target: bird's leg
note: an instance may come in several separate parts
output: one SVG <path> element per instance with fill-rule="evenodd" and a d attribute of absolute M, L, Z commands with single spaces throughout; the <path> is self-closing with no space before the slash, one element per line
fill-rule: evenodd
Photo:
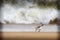
<path fill-rule="evenodd" d="M 35 32 L 40 32 L 41 28 L 43 25 L 43 24 L 39 26 L 37 26 L 35 30 L 37 31 Z"/>
<path fill-rule="evenodd" d="M 39 28 L 42 26 L 38 26 L 35 28 L 36 32 L 40 32 Z"/>

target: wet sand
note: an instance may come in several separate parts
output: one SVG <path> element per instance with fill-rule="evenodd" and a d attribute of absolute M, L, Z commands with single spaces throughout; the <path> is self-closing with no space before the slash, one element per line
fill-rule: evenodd
<path fill-rule="evenodd" d="M 38 25 L 39 27 L 39 24 L 24 24 L 26 25 L 22 24 L 6 24 L 8 25 L 5 24 L 1 27 L 3 27 L 2 30 L 4 32 L 36 32 L 36 30 L 35 30 Z M 47 25 L 41 26 L 41 28 L 40 32 L 58 32 L 58 25 L 56 24 L 51 24 Z"/>

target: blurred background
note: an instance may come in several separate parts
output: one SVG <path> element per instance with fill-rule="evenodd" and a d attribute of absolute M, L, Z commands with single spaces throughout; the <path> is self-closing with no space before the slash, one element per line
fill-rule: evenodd
<path fill-rule="evenodd" d="M 30 8 L 36 7 L 37 4 L 37 7 L 40 7 L 40 8 L 51 8 L 51 7 L 54 8 L 54 10 L 57 10 L 59 15 L 60 15 L 60 0 L 0 0 L 0 21 L 1 21 L 2 17 L 3 14 L 2 14 L 5 10 L 7 11 L 6 8 L 8 8 L 8 9 L 12 9 L 12 7 L 16 9 L 14 9 L 15 11 L 14 12 L 10 12 L 10 10 L 7 12 L 12 14 L 12 13 L 15 13 L 19 8 L 22 8 L 22 7 L 28 8 L 29 7 Z M 35 32 L 35 27 L 33 27 L 33 26 L 29 27 L 27 26 L 25 27 L 25 26 L 18 26 L 17 28 L 14 24 L 12 27 L 10 27 L 11 25 L 7 26 L 7 25 L 3 25 L 3 27 L 1 27 L 2 28 L 2 31 L 6 31 L 7 33 L 8 31 L 16 31 L 17 32 L 17 31 L 24 31 L 25 30 L 27 31 L 29 30 L 29 31 L 32 31 Z M 60 27 L 58 27 L 59 25 L 58 24 L 60 24 L 59 20 L 60 21 L 60 16 L 58 17 L 58 23 L 57 26 L 56 25 L 53 25 L 54 27 L 51 27 L 49 24 L 50 27 L 47 26 L 47 25 L 45 27 L 42 27 L 43 29 L 42 29 L 43 31 L 40 32 L 55 32 L 59 30 L 60 31 Z M 4 10 L 3 12 L 2 10 Z M 4 8 L 4 9 L 1 9 Z M 36 26 L 36 27 L 38 27 Z M 21 28 L 21 27 L 23 27 Z M 5 6 L 5 7 L 4 7 Z M 54 21 L 55 22 L 55 21 Z M 2 25 L 2 24 L 1 24 Z M 26 29 L 25 29 L 26 28 Z"/>

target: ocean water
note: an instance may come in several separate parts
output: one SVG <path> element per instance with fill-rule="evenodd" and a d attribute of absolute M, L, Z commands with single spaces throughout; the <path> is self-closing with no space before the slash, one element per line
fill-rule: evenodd
<path fill-rule="evenodd" d="M 34 5 L 33 2 L 22 2 L 22 3 L 20 3 L 18 2 L 18 3 L 13 5 L 11 3 L 5 3 L 3 5 L 1 13 L 2 12 L 2 23 L 6 24 L 6 23 L 15 23 L 15 24 L 33 24 L 33 23 L 38 23 L 39 24 L 39 23 L 42 23 L 42 24 L 48 24 L 50 22 L 51 19 L 53 21 L 54 19 L 58 17 L 58 11 L 57 11 L 57 8 L 54 7 L 45 7 L 45 8 L 40 7 L 36 3 Z M 22 4 L 20 5 L 20 4 Z M 24 3 L 25 3 L 25 4 Z M 23 4 L 24 4 L 24 5 Z"/>
<path fill-rule="evenodd" d="M 36 31 L 36 27 L 40 26 L 36 24 L 37 25 L 33 24 L 29 25 L 31 24 L 28 25 L 24 25 L 22 24 L 18 25 L 14 24 L 16 25 L 13 24 L 11 25 L 4 25 L 2 26 L 2 30 L 0 31 L 5 32 L 38 32 L 39 30 L 38 28 Z M 54 24 L 55 25 L 47 25 L 41 26 L 40 31 L 41 32 L 59 32 L 58 27 L 60 26 L 58 26 Z"/>
<path fill-rule="evenodd" d="M 41 29 L 40 32 L 58 32 L 58 25 L 57 24 L 53 24 L 51 25 L 49 23 L 51 19 L 52 21 L 56 18 L 58 18 L 58 11 L 56 7 L 42 7 L 37 5 L 36 1 L 33 0 L 33 1 L 28 0 L 28 1 L 26 0 L 26 1 L 18 0 L 18 1 L 15 0 L 15 2 L 13 3 L 12 0 L 9 1 L 9 0 L 8 1 L 5 0 L 1 9 L 1 13 L 2 13 L 2 19 L 1 21 L 3 24 L 6 24 L 2 26 L 2 30 L 3 32 L 38 32 L 35 30 L 36 29 L 36 27 L 40 25 L 41 22 L 42 24 L 46 24 L 46 25 L 41 26 Z M 39 25 L 37 25 L 38 23 Z M 28 1 L 29 1 L 29 2 Z M 35 25 L 36 24 L 36 25 Z M 38 30 L 39 30 L 39 29 Z"/>

